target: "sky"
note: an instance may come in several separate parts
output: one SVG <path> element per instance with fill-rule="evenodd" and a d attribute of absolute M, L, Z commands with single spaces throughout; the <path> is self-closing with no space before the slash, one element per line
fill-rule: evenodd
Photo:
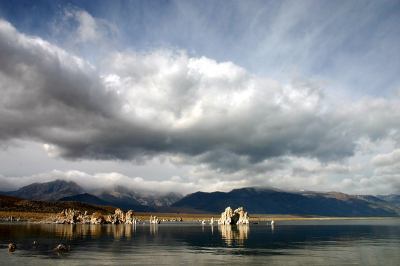
<path fill-rule="evenodd" d="M 387 195 L 400 193 L 400 1 L 390 1 L 105 1 L 4 1 L 0 2 L 0 191 L 10 191 L 35 182 L 45 182 L 61 179 L 75 182 L 88 190 L 120 185 L 134 189 L 148 189 L 164 192 L 171 191 L 185 194 L 200 191 L 225 191 L 245 187 L 272 187 L 284 190 L 334 191 L 355 194 Z"/>

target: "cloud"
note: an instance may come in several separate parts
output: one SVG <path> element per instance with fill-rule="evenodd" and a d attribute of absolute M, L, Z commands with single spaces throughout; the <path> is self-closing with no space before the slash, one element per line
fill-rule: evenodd
<path fill-rule="evenodd" d="M 372 164 L 378 166 L 384 166 L 396 164 L 399 162 L 400 162 L 400 149 L 398 149 L 388 154 L 380 154 L 375 156 L 371 161 Z"/>
<path fill-rule="evenodd" d="M 152 191 L 165 192 L 177 192 L 186 194 L 193 191 L 200 189 L 199 185 L 189 182 L 184 182 L 177 176 L 172 177 L 170 180 L 162 181 L 147 181 L 139 177 L 130 177 L 117 173 L 97 173 L 92 175 L 84 172 L 71 170 L 69 171 L 64 171 L 54 170 L 52 171 L 31 176 L 17 177 L 5 177 L 0 174 L 0 183 L 2 187 L 2 191 L 11 191 L 16 190 L 23 186 L 29 185 L 35 182 L 43 183 L 46 182 L 50 182 L 59 179 L 68 181 L 72 181 L 76 183 L 87 191 L 95 191 L 99 189 L 103 189 L 118 185 L 134 190 L 149 190 L 150 187 Z"/>
<path fill-rule="evenodd" d="M 374 176 L 370 178 L 365 178 L 360 180 L 360 187 L 364 193 L 379 194 L 387 195 L 388 194 L 399 194 L 400 192 L 400 176 L 399 174 L 395 174 L 393 175 L 386 175 Z"/>
<path fill-rule="evenodd" d="M 359 165 L 347 166 L 339 165 L 355 155 L 361 139 L 367 139 L 372 142 L 388 138 L 399 139 L 400 119 L 400 105 L 397 99 L 390 100 L 368 97 L 355 102 L 332 104 L 323 92 L 322 81 L 297 77 L 286 83 L 255 75 L 231 62 L 219 62 L 206 57 L 191 57 L 183 50 L 171 50 L 159 49 L 140 53 L 130 50 L 108 52 L 101 60 L 97 67 L 80 57 L 38 37 L 30 37 L 20 33 L 8 21 L 0 20 L 0 87 L 2 95 L 0 109 L 0 140 L 4 142 L 15 140 L 27 140 L 41 143 L 49 156 L 72 160 L 124 160 L 143 163 L 155 157 L 164 157 L 176 165 L 194 165 L 190 177 L 194 183 L 188 183 L 186 189 L 193 189 L 201 186 L 208 189 L 259 184 L 283 186 L 299 186 L 307 182 L 316 186 L 323 185 L 329 175 L 353 174 L 360 169 Z M 76 33 L 80 42 L 95 41 L 100 35 L 97 21 L 83 11 L 74 11 L 73 15 L 79 22 Z M 162 184 L 168 186 L 183 182 L 176 177 Z M 108 178 L 132 180 L 118 174 L 106 174 Z M 135 178 L 138 184 L 151 184 Z M 204 186 L 211 180 L 215 180 L 214 185 Z M 52 174 L 67 177 L 65 172 Z M 33 177 L 45 179 L 47 175 Z M 347 180 L 345 186 L 351 186 Z"/>
<path fill-rule="evenodd" d="M 67 6 L 58 15 L 54 17 L 51 23 L 51 27 L 54 35 L 58 41 L 61 41 L 70 48 L 74 45 L 80 44 L 81 45 L 86 43 L 93 44 L 95 43 L 97 47 L 102 47 L 106 42 L 108 46 L 120 35 L 118 28 L 112 23 L 104 19 L 94 17 L 86 11 L 77 7 L 71 6 Z"/>
<path fill-rule="evenodd" d="M 377 166 L 377 167 L 374 171 L 374 175 L 378 176 L 385 175 L 389 175 L 398 174 L 400 171 L 400 149 L 397 149 L 390 153 L 386 154 L 379 154 L 374 157 L 373 157 L 371 161 L 372 165 Z"/>

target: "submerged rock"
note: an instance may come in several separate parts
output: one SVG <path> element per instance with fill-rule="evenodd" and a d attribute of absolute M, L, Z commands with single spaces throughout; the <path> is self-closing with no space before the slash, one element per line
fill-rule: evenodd
<path fill-rule="evenodd" d="M 68 246 L 65 246 L 61 244 L 60 244 L 52 251 L 57 252 L 67 252 L 71 250 L 71 248 L 68 244 Z"/>
<path fill-rule="evenodd" d="M 9 252 L 14 252 L 16 249 L 16 245 L 14 243 L 10 243 L 8 249 Z"/>

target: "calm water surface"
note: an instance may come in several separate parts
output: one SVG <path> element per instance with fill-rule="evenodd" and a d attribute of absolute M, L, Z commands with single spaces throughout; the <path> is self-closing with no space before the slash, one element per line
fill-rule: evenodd
<path fill-rule="evenodd" d="M 7 248 L 0 250 L 0 265 L 130 265 L 134 264 L 145 265 L 223 265 L 227 264 L 240 265 L 400 265 L 400 219 L 395 219 L 383 220 L 350 220 L 278 221 L 273 228 L 264 222 L 247 226 L 234 226 L 202 225 L 198 223 L 189 222 L 136 225 L 71 225 L 37 224 L 18 222 L 0 222 L 0 244 L 7 245 L 13 241 L 17 246 L 17 250 L 10 254 Z M 73 250 L 67 253 L 59 254 L 52 251 L 58 244 L 70 245 Z M 33 241 L 40 243 L 36 248 L 32 246 Z"/>

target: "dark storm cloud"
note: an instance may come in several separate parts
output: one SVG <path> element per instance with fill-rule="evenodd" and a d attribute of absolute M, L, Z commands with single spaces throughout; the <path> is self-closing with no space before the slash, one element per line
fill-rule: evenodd
<path fill-rule="evenodd" d="M 43 143 L 48 155 L 72 159 L 131 160 L 141 162 L 158 155 L 176 156 L 182 159 L 173 161 L 179 164 L 205 164 L 212 169 L 219 169 L 224 172 L 233 172 L 254 167 L 267 159 L 289 155 L 297 157 L 316 158 L 322 162 L 340 160 L 354 155 L 357 140 L 362 137 L 381 139 L 391 134 L 398 134 L 400 113 L 396 104 L 385 100 L 365 99 L 353 106 L 327 106 L 322 93 L 312 81 L 283 84 L 253 75 L 230 62 L 219 63 L 207 58 L 190 58 L 185 52 L 160 50 L 145 54 L 129 52 L 109 54 L 103 61 L 101 71 L 87 62 L 41 39 L 20 34 L 12 25 L 5 21 L 0 21 L 0 88 L 1 94 L 0 137 L 2 141 L 17 139 L 32 140 Z M 363 123 L 367 114 L 372 115 Z"/>

